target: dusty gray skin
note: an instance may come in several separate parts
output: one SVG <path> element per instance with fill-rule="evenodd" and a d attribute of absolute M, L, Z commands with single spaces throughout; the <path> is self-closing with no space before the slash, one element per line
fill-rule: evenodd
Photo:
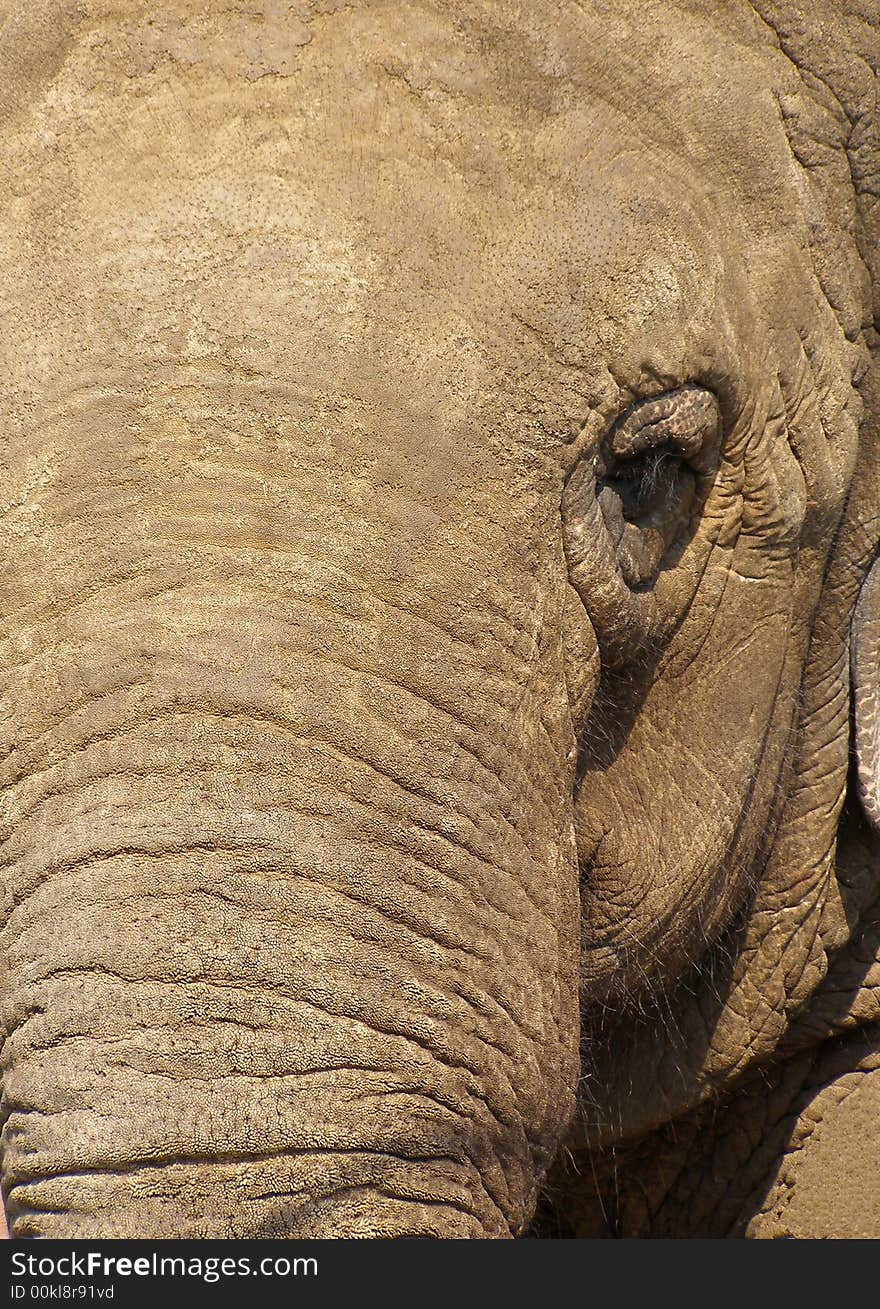
<path fill-rule="evenodd" d="M 0 40 L 5 204 L 0 221 L 3 589 L 4 1197 L 17 1236 L 520 1235 L 538 1214 L 540 1232 L 838 1234 L 873 1224 L 863 1125 L 878 1092 L 877 837 L 877 586 L 861 587 L 878 549 L 877 213 L 876 24 L 857 4 L 425 3 L 41 3 L 12 8 Z M 851 666 L 863 814 L 849 795 Z M 849 1208 L 827 1203 L 846 1160 Z"/>
<path fill-rule="evenodd" d="M 880 681 L 877 671 L 880 666 L 880 559 L 874 564 L 861 592 L 853 623 L 852 666 L 854 712 L 857 729 L 856 757 L 859 794 L 867 816 L 875 827 L 880 828 L 880 774 L 876 765 L 880 756 Z"/>

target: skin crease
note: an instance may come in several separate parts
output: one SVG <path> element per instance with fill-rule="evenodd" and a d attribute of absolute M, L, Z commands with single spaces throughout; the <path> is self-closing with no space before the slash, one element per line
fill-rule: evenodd
<path fill-rule="evenodd" d="M 880 154 L 865 81 L 878 25 L 855 6 L 830 6 L 819 45 L 846 55 L 818 63 L 806 6 L 598 3 L 139 4 L 134 0 L 7 6 L 0 50 L 6 204 L 0 219 L 3 599 L 3 1188 L 13 1236 L 454 1236 L 583 1235 L 873 1235 L 868 1171 L 831 1207 L 835 1172 L 876 1098 L 878 837 L 846 789 L 849 748 L 849 623 L 880 536 L 876 359 L 872 299 Z M 692 501 L 652 501 L 666 553 L 616 516 L 614 442 L 657 397 L 671 397 L 667 446 L 688 463 Z"/>

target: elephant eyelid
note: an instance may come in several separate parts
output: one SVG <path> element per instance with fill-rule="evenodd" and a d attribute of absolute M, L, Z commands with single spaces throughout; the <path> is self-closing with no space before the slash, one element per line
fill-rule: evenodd
<path fill-rule="evenodd" d="M 711 391 L 695 384 L 687 384 L 662 395 L 638 402 L 625 411 L 612 426 L 602 444 L 601 459 L 606 465 L 632 459 L 649 451 L 664 449 L 692 465 L 697 472 L 708 472 L 714 467 L 721 433 L 721 418 L 717 399 Z"/>

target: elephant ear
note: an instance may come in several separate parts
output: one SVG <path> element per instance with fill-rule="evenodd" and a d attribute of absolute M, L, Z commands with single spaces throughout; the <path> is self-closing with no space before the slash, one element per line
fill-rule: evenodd
<path fill-rule="evenodd" d="M 853 622 L 851 649 L 855 730 L 855 750 L 859 795 L 869 822 L 880 831 L 880 556 L 877 557 L 863 584 Z"/>

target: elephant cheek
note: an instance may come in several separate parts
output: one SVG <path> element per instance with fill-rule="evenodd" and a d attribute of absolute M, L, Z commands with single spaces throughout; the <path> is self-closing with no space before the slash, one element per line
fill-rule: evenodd
<path fill-rule="evenodd" d="M 5 798 L 5 856 L 13 905 L 3 941 L 7 964 L 4 1067 L 4 1186 L 15 1236 L 509 1236 L 525 1229 L 542 1175 L 571 1116 L 577 1074 L 576 897 L 573 844 L 559 841 L 562 803 L 536 794 L 535 763 L 551 765 L 547 734 L 533 723 L 518 737 L 457 722 L 436 685 L 392 683 L 367 667 L 356 672 L 328 654 L 331 632 L 317 645 L 302 638 L 310 623 L 260 633 L 262 646 L 284 652 L 270 665 L 250 658 L 266 607 L 241 603 L 217 621 L 217 597 L 193 594 L 168 616 L 161 596 L 115 616 L 76 650 L 76 669 L 92 669 L 92 691 L 29 740 Z M 58 650 L 41 665 L 32 698 L 69 684 L 72 671 Z"/>

